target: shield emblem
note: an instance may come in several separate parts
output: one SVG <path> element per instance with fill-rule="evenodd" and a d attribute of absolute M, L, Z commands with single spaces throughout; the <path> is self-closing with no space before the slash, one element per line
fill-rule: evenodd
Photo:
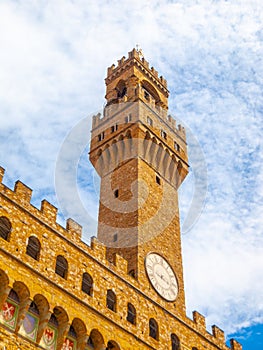
<path fill-rule="evenodd" d="M 71 339 L 67 338 L 66 338 L 63 344 L 62 350 L 73 350 L 74 348 L 74 343 Z"/>
<path fill-rule="evenodd" d="M 55 336 L 55 332 L 52 328 L 48 327 L 47 327 L 44 332 L 43 337 L 45 344 L 49 346 L 54 342 Z"/>
<path fill-rule="evenodd" d="M 33 332 L 36 326 L 37 321 L 35 317 L 34 317 L 28 313 L 27 313 L 23 322 L 23 325 L 26 333 L 29 334 Z"/>
<path fill-rule="evenodd" d="M 16 308 L 15 307 L 15 306 L 7 301 L 4 304 L 2 312 L 3 316 L 5 322 L 10 322 L 14 317 Z"/>

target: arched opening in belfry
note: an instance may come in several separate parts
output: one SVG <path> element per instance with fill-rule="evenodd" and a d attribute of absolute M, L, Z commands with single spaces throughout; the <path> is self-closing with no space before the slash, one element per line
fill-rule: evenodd
<path fill-rule="evenodd" d="M 142 85 L 143 92 L 144 94 L 144 98 L 149 101 L 152 100 L 156 101 L 155 102 L 155 105 L 158 105 L 160 102 L 161 101 L 159 95 L 157 91 L 148 81 L 144 80 L 143 80 L 141 85 Z"/>
<path fill-rule="evenodd" d="M 116 88 L 115 88 L 117 92 L 117 98 L 123 98 L 127 93 L 127 88 L 124 80 L 120 80 L 116 86 Z"/>

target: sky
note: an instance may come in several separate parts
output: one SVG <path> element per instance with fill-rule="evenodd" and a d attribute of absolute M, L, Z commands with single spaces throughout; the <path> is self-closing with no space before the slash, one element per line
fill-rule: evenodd
<path fill-rule="evenodd" d="M 99 180 L 88 160 L 88 146 L 90 139 L 91 116 L 103 108 L 105 91 L 104 80 L 107 68 L 138 45 L 142 48 L 145 58 L 167 79 L 170 92 L 169 107 L 172 115 L 186 127 L 188 139 L 190 174 L 179 190 L 187 313 L 197 310 L 206 316 L 208 329 L 214 324 L 225 330 L 227 340 L 234 336 L 248 350 L 262 350 L 263 318 L 263 271 L 262 267 L 263 245 L 262 233 L 263 221 L 262 211 L 263 195 L 262 139 L 263 35 L 263 13 L 261 0 L 240 0 L 232 1 L 214 0 L 142 1 L 26 0 L 20 1 L 0 0 L 0 141 L 0 165 L 6 169 L 4 183 L 12 188 L 18 178 L 34 190 L 32 203 L 38 207 L 44 197 L 59 208 L 59 219 L 63 226 L 66 217 L 72 217 L 84 226 L 84 241 L 96 233 L 99 187 Z M 69 176 L 62 177 L 58 165 L 67 151 Z M 77 190 L 78 201 L 82 209 L 70 200 L 72 181 Z M 76 148 L 68 148 L 70 137 L 77 137 Z"/>

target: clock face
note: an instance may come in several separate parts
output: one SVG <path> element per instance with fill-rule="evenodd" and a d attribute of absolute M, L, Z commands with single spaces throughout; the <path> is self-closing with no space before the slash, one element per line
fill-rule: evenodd
<path fill-rule="evenodd" d="M 178 285 L 176 277 L 171 267 L 168 263 L 163 257 L 156 253 L 151 253 L 146 256 L 145 263 L 146 272 L 149 279 L 153 287 L 157 292 L 161 296 L 168 301 L 173 301 L 176 299 L 178 292 Z"/>

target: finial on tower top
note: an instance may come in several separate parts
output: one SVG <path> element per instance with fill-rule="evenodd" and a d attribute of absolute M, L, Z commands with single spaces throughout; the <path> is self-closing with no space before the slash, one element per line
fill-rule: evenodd
<path fill-rule="evenodd" d="M 139 48 L 139 44 L 136 44 L 136 51 L 138 52 L 139 56 L 140 59 L 144 58 L 144 56 L 141 48 Z"/>

